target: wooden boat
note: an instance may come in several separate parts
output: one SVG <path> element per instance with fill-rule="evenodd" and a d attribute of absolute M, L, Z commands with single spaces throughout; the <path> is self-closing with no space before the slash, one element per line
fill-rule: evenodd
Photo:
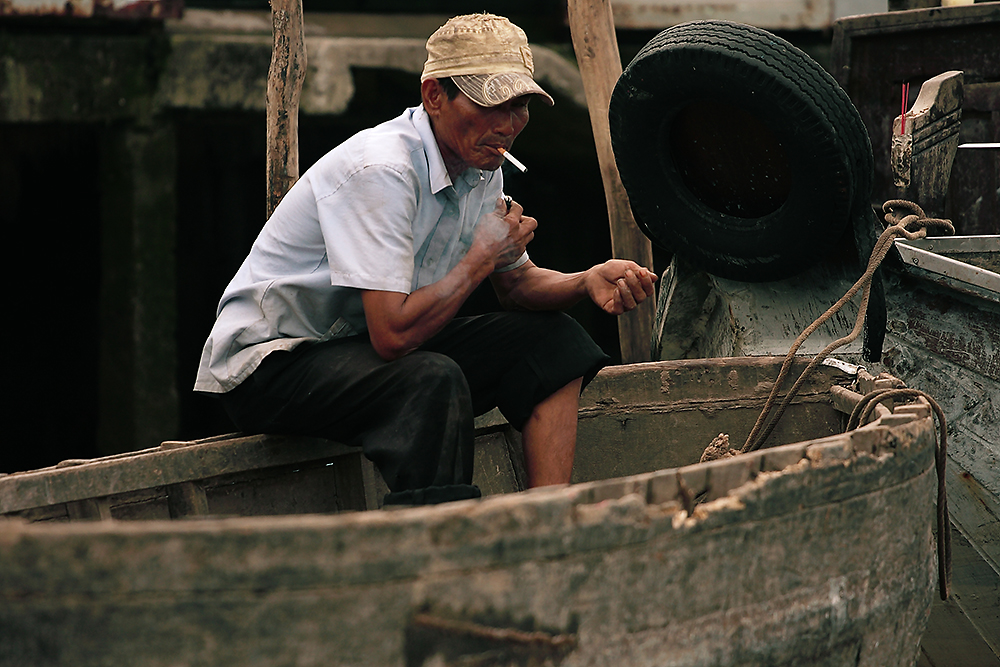
<path fill-rule="evenodd" d="M 937 604 L 925 644 L 926 664 L 1000 664 L 1000 482 L 1000 270 L 1000 236 L 995 234 L 898 239 L 884 266 L 887 329 L 880 363 L 866 363 L 873 373 L 885 371 L 934 397 L 943 409 L 950 433 L 946 475 L 950 516 L 955 532 L 954 594 L 949 601 Z M 653 357 L 663 359 L 784 354 L 799 335 L 844 295 L 863 271 L 834 254 L 822 252 L 823 242 L 817 241 L 814 265 L 789 279 L 752 284 L 713 276 L 676 255 L 661 284 Z M 890 159 L 875 162 L 878 167 L 891 168 L 896 197 L 922 202 L 932 214 L 942 215 L 950 177 L 959 144 L 959 119 L 963 111 L 963 72 L 948 71 L 925 80 L 912 107 L 892 123 Z M 852 330 L 860 299 L 855 299 L 813 333 L 798 353 L 816 354 Z M 975 177 L 963 171 L 962 187 L 987 201 L 996 187 L 994 169 Z M 864 363 L 860 339 L 836 352 L 854 363 Z M 929 22 L 920 33 L 921 41 L 934 31 L 938 27 Z M 956 660 L 953 647 L 960 644 L 964 655 Z M 955 212 L 967 218 L 980 209 Z M 990 21 L 996 27 L 995 11 Z"/>
<path fill-rule="evenodd" d="M 185 443 L 0 477 L 0 651 L 0 664 L 47 665 L 476 665 L 913 665 L 935 588 L 933 524 L 935 432 L 927 403 L 880 407 L 873 422 L 844 434 L 845 414 L 866 391 L 884 382 L 842 362 L 821 366 L 795 399 L 772 437 L 776 446 L 734 458 L 695 464 L 706 444 L 721 431 L 740 438 L 755 421 L 781 363 L 772 357 L 657 362 L 607 368 L 590 384 L 582 399 L 575 484 L 520 493 L 517 434 L 498 419 L 479 421 L 475 480 L 488 494 L 484 499 L 391 511 L 337 511 L 377 505 L 376 481 L 356 451 L 323 440 L 250 436 Z"/>
<path fill-rule="evenodd" d="M 936 604 L 926 642 L 929 655 L 945 655 L 957 636 L 989 665 L 1000 657 L 1000 494 L 1000 290 L 1000 236 L 930 238 L 896 243 L 902 260 L 887 279 L 887 330 L 882 361 L 877 364 L 862 362 L 859 343 L 852 344 L 841 357 L 867 365 L 871 373 L 887 372 L 936 398 L 949 424 L 946 482 L 950 518 L 953 526 L 955 558 L 952 599 Z M 677 327 L 666 326 L 661 351 L 678 353 L 685 345 L 691 353 L 717 357 L 739 352 L 766 355 L 788 349 L 793 337 L 837 299 L 828 268 L 821 266 L 794 280 L 759 285 L 740 284 L 690 271 L 683 263 L 673 264 L 680 276 L 667 276 L 680 285 L 675 295 L 702 294 L 704 301 L 713 303 L 712 314 L 701 323 L 702 336 L 682 338 Z M 801 351 L 816 352 L 848 331 L 858 309 L 850 303 L 850 314 L 818 330 Z M 660 312 L 660 321 L 682 319 L 684 311 L 701 307 L 690 300 L 673 312 Z"/>

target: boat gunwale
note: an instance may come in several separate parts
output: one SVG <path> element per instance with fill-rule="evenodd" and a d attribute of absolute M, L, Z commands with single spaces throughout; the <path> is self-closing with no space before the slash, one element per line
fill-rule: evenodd
<path fill-rule="evenodd" d="M 0 475 L 0 516 L 42 510 L 67 503 L 122 496 L 188 482 L 219 478 L 228 475 L 292 465 L 310 465 L 358 453 L 361 449 L 318 437 L 250 434 L 230 434 L 189 441 L 167 441 L 156 447 L 86 460 L 68 460 L 46 468 Z M 587 420 L 603 414 L 685 412 L 702 409 L 710 402 L 715 407 L 757 408 L 762 407 L 783 357 L 744 357 L 649 362 L 605 367 L 581 398 L 580 419 Z M 669 383 L 671 374 L 691 374 L 713 378 L 700 388 L 701 394 L 685 399 L 671 399 L 669 403 L 629 401 L 620 384 L 623 379 L 659 384 Z M 825 366 L 816 370 L 795 398 L 794 404 L 828 403 L 830 386 L 851 376 L 842 369 Z M 732 397 L 721 397 L 719 389 L 734 389 L 724 382 L 723 373 L 730 374 L 737 369 L 761 375 L 756 386 Z M 477 420 L 480 434 L 503 427 L 489 421 L 490 413 Z M 610 387 L 627 398 L 623 403 L 600 396 Z M 793 373 L 805 367 L 810 357 L 800 356 L 793 360 Z M 657 410 L 660 405 L 670 405 L 669 409 Z"/>

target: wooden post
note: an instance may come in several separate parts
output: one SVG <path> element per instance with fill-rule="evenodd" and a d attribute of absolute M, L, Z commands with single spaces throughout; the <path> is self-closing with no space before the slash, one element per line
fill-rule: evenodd
<path fill-rule="evenodd" d="M 298 148 L 298 105 L 307 62 L 304 38 L 302 0 L 271 0 L 273 32 L 273 43 L 272 56 L 268 77 L 266 102 L 267 124 L 267 218 L 271 215 L 283 196 L 299 177 Z"/>
<path fill-rule="evenodd" d="M 607 202 L 611 234 L 612 254 L 618 258 L 630 259 L 652 269 L 652 251 L 650 242 L 641 232 L 635 223 L 615 160 L 611 144 L 608 112 L 612 91 L 622 71 L 609 0 L 568 0 L 568 13 L 572 40 L 583 82 L 589 110 Z M 620 317 L 618 321 L 622 363 L 630 363 L 650 360 L 651 336 L 653 324 L 655 299 L 648 300 L 631 312 Z"/>

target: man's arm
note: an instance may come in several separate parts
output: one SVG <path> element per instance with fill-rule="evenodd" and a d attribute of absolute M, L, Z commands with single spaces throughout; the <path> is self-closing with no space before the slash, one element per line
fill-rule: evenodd
<path fill-rule="evenodd" d="M 362 292 L 363 304 L 372 345 L 381 357 L 387 360 L 397 359 L 415 349 L 441 330 L 451 320 L 478 285 L 496 269 L 510 264 L 522 255 L 528 242 L 532 239 L 536 224 L 533 219 L 520 217 L 520 207 L 507 211 L 505 202 L 499 200 L 494 211 L 483 216 L 471 247 L 463 259 L 441 280 L 406 294 L 395 292 L 368 290 Z"/>
<path fill-rule="evenodd" d="M 618 315 L 631 310 L 654 293 L 653 285 L 657 275 L 631 261 L 613 259 L 582 272 L 567 274 L 538 267 L 529 261 L 514 271 L 492 274 L 491 281 L 503 306 L 510 309 L 517 308 L 529 310 L 557 310 L 564 309 L 587 297 L 609 314 Z"/>

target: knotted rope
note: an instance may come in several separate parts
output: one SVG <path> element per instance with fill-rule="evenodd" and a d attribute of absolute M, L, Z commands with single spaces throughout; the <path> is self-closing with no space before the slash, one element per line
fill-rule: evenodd
<path fill-rule="evenodd" d="M 803 331 L 795 340 L 789 350 L 763 409 L 740 452 L 744 453 L 759 449 L 768 438 L 782 415 L 810 373 L 833 351 L 856 340 L 863 330 L 864 316 L 870 296 L 872 277 L 892 247 L 896 238 L 904 237 L 910 241 L 926 237 L 928 228 L 938 228 L 949 235 L 954 234 L 954 227 L 949 220 L 928 218 L 917 204 L 903 200 L 889 200 L 883 206 L 886 222 L 890 223 L 876 243 L 865 272 L 845 295 Z M 846 336 L 832 342 L 813 358 L 788 392 L 772 419 L 768 423 L 767 418 L 776 401 L 781 387 L 787 377 L 796 352 L 810 335 L 837 312 L 859 292 L 863 291 L 857 318 L 853 330 Z"/>

